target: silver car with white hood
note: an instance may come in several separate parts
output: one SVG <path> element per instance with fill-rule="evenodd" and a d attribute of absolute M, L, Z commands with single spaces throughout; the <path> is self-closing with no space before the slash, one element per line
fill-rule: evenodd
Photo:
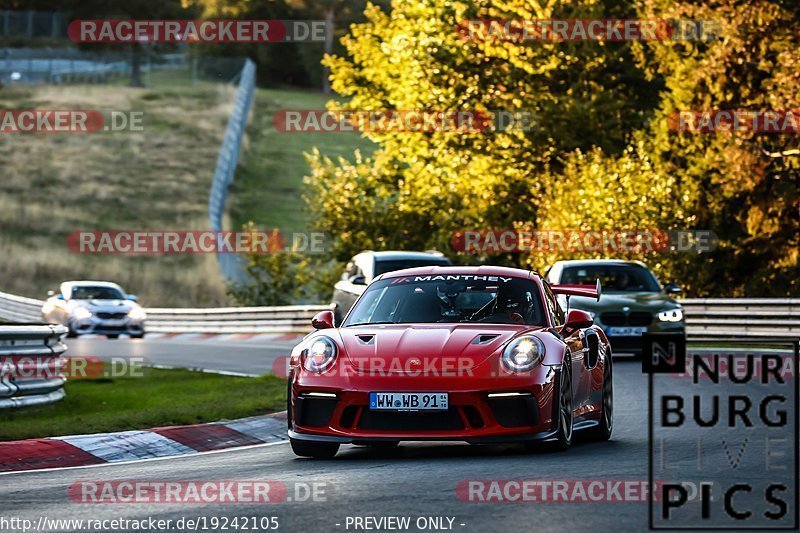
<path fill-rule="evenodd" d="M 129 295 L 116 283 L 97 281 L 69 281 L 61 284 L 58 292 L 48 290 L 48 298 L 42 307 L 42 316 L 44 323 L 61 324 L 68 327 L 70 337 L 87 334 L 95 334 L 104 335 L 109 338 L 116 338 L 121 334 L 126 334 L 134 338 L 143 338 L 145 334 L 145 323 L 146 315 L 144 309 L 137 303 L 135 295 Z"/>

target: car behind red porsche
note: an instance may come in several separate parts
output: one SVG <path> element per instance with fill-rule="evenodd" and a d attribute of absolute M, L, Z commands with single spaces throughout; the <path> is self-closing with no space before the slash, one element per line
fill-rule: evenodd
<path fill-rule="evenodd" d="M 570 448 L 575 430 L 584 430 L 599 441 L 610 438 L 613 420 L 611 348 L 605 335 L 586 311 L 571 310 L 566 317 L 556 300 L 557 293 L 599 298 L 601 286 L 550 285 L 536 273 L 507 267 L 476 267 L 422 267 L 387 273 L 377 278 L 360 297 L 339 328 L 335 328 L 331 311 L 320 312 L 311 323 L 317 329 L 294 348 L 290 360 L 288 411 L 289 436 L 293 450 L 299 457 L 332 458 L 343 443 L 391 447 L 402 441 L 466 441 L 472 443 L 522 442 L 530 446 L 539 441 L 552 441 L 558 450 Z"/>

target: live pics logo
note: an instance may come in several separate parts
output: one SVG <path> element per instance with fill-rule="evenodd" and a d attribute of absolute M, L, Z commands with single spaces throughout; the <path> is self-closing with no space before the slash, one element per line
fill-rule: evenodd
<path fill-rule="evenodd" d="M 683 334 L 652 334 L 643 336 L 643 371 L 648 373 L 648 406 L 649 482 L 658 492 L 648 494 L 650 530 L 736 531 L 741 530 L 797 530 L 800 523 L 798 473 L 798 365 L 800 342 L 769 343 L 770 348 L 764 348 L 764 343 L 738 339 L 724 341 L 727 348 L 687 348 Z"/>

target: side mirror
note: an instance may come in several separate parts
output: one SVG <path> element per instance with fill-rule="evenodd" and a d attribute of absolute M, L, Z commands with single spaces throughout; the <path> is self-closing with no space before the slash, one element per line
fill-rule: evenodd
<path fill-rule="evenodd" d="M 364 276 L 362 275 L 355 275 L 350 278 L 350 282 L 355 285 L 366 285 L 366 281 Z"/>
<path fill-rule="evenodd" d="M 568 330 L 575 330 L 588 327 L 592 325 L 594 321 L 590 313 L 586 311 L 577 309 L 570 310 L 564 327 Z"/>
<path fill-rule="evenodd" d="M 677 284 L 673 283 L 669 283 L 664 285 L 664 289 L 667 294 L 676 294 L 681 292 L 682 290 L 681 286 Z"/>
<path fill-rule="evenodd" d="M 47 293 L 47 297 L 51 297 L 55 296 L 55 291 L 51 290 L 48 290 Z"/>
<path fill-rule="evenodd" d="M 327 310 L 318 313 L 313 317 L 311 323 L 314 328 L 318 330 L 325 329 L 329 329 L 334 327 L 334 315 L 333 311 Z"/>
<path fill-rule="evenodd" d="M 138 301 L 138 297 L 136 295 L 132 294 L 128 294 L 126 297 L 126 299 L 130 301 L 136 302 Z"/>

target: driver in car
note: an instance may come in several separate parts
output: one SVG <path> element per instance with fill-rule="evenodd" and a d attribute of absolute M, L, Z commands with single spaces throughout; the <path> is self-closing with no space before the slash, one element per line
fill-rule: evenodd
<path fill-rule="evenodd" d="M 526 292 L 519 292 L 511 290 L 504 290 L 501 288 L 498 292 L 491 314 L 480 320 L 481 322 L 496 323 L 503 323 L 524 324 L 531 321 L 531 314 L 533 310 L 533 302 L 530 293 Z"/>

